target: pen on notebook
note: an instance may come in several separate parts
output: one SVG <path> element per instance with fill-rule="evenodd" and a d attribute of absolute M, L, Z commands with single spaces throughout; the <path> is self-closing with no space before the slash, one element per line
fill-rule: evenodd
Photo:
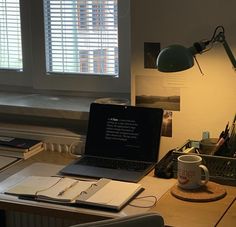
<path fill-rule="evenodd" d="M 61 196 L 67 191 L 78 183 L 78 181 L 76 181 L 70 185 L 58 193 L 58 196 Z"/>

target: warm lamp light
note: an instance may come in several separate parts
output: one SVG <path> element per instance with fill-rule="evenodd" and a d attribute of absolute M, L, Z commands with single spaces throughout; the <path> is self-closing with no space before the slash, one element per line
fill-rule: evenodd
<path fill-rule="evenodd" d="M 216 42 L 222 43 L 227 55 L 229 58 L 232 64 L 234 69 L 236 70 L 236 61 L 234 56 L 225 38 L 224 30 L 224 26 L 217 26 L 212 37 L 210 40 L 202 41 L 194 43 L 192 47 L 188 48 L 185 47 L 180 45 L 172 45 L 163 49 L 159 54 L 157 58 L 157 69 L 162 72 L 176 72 L 185 70 L 191 68 L 194 64 L 194 59 L 196 54 L 201 54 L 211 49 L 211 48 Z M 222 30 L 220 31 L 217 33 L 218 30 Z"/>

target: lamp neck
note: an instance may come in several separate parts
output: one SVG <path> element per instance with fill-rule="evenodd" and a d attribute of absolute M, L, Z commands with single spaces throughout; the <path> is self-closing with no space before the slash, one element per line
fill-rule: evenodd
<path fill-rule="evenodd" d="M 195 42 L 192 47 L 189 48 L 189 49 L 193 55 L 197 54 L 201 54 L 206 48 L 209 43 L 209 41 L 203 41 L 201 42 Z"/>
<path fill-rule="evenodd" d="M 234 69 L 236 70 L 236 60 L 227 42 L 225 38 L 224 32 L 220 32 L 215 38 L 213 42 L 218 42 L 222 43 L 227 55 L 228 55 L 229 58 L 232 64 Z"/>
<path fill-rule="evenodd" d="M 229 58 L 234 69 L 236 70 L 236 60 L 225 38 L 224 26 L 218 26 L 215 30 L 213 35 L 211 39 L 209 40 L 198 42 L 194 43 L 192 47 L 189 48 L 189 50 L 193 55 L 194 57 L 196 54 L 200 54 L 202 53 L 206 50 L 207 46 L 211 44 L 212 45 L 217 42 L 218 42 L 222 43 L 227 55 L 228 55 Z M 221 30 L 218 34 L 216 33 L 218 29 L 222 29 Z"/>

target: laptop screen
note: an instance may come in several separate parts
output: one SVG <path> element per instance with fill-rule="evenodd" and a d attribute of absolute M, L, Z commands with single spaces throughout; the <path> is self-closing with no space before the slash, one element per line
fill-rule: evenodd
<path fill-rule="evenodd" d="M 162 121 L 163 111 L 162 109 L 154 108 L 131 106 L 92 103 L 90 107 L 89 121 L 88 126 L 85 150 L 85 154 L 88 155 L 98 156 L 110 158 L 116 158 L 130 160 L 134 160 L 152 162 L 156 162 L 158 158 Z"/>

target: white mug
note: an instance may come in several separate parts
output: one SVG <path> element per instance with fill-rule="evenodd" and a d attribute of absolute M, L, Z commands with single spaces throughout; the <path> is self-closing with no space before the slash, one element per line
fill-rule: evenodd
<path fill-rule="evenodd" d="M 195 189 L 207 184 L 209 180 L 209 172 L 206 166 L 205 166 L 201 164 L 202 160 L 201 156 L 191 154 L 193 155 L 182 155 L 178 157 L 178 168 L 177 172 L 178 178 L 178 186 L 184 189 Z M 201 170 L 203 170 L 205 176 L 205 180 L 202 181 L 201 176 Z"/>

